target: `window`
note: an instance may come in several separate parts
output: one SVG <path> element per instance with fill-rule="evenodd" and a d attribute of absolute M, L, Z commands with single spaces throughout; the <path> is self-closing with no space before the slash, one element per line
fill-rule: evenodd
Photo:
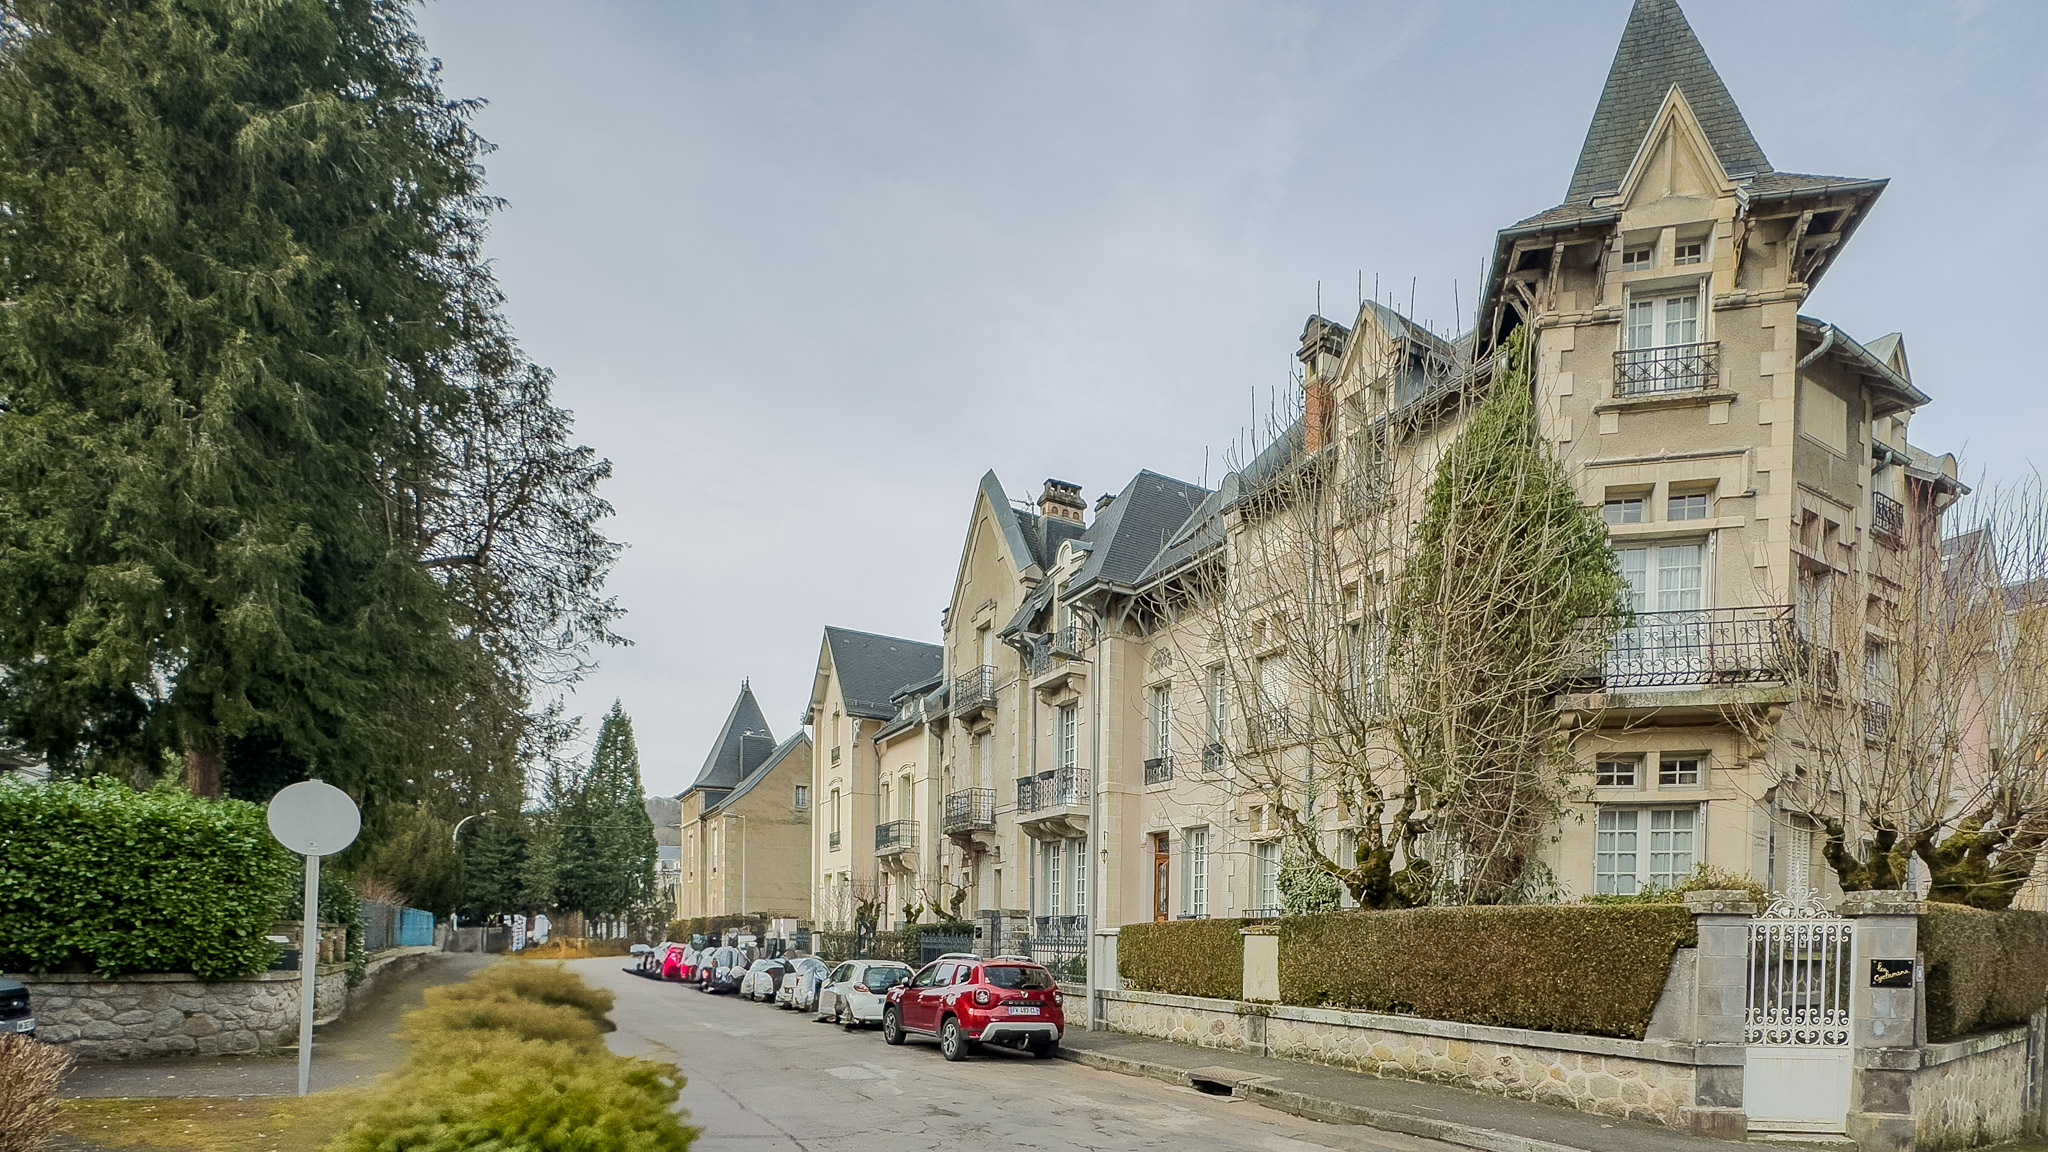
<path fill-rule="evenodd" d="M 1633 249 L 1624 249 L 1622 256 L 1622 270 L 1627 271 L 1638 271 L 1650 268 L 1653 261 L 1654 248 L 1647 246 Z"/>
<path fill-rule="evenodd" d="M 841 830 L 841 812 L 840 793 L 839 789 L 833 789 L 830 794 L 830 831 L 836 836 Z"/>
<path fill-rule="evenodd" d="M 1704 493 L 1671 495 L 1668 502 L 1667 513 L 1668 519 L 1676 521 L 1704 519 L 1708 516 L 1709 497 Z"/>
<path fill-rule="evenodd" d="M 978 786 L 984 788 L 992 788 L 994 781 L 993 733 L 983 733 L 975 737 L 978 780 Z"/>
<path fill-rule="evenodd" d="M 1207 857 L 1207 827 L 1187 829 L 1184 835 L 1183 867 L 1185 872 L 1183 885 L 1184 911 L 1189 916 L 1200 918 L 1208 916 L 1207 887 L 1208 876 Z"/>
<path fill-rule="evenodd" d="M 1626 497 L 1606 500 L 1602 512 L 1604 521 L 1610 525 L 1638 523 L 1643 522 L 1643 510 L 1644 500 L 1640 497 Z"/>
<path fill-rule="evenodd" d="M 1597 820 L 1595 890 L 1597 894 L 1634 895 L 1649 885 L 1670 889 L 1688 877 L 1694 869 L 1698 808 L 1631 808 L 1603 807 Z"/>
<path fill-rule="evenodd" d="M 1699 295 L 1695 292 L 1630 300 L 1627 315 L 1627 346 L 1633 350 L 1691 344 L 1699 341 Z"/>
<path fill-rule="evenodd" d="M 1701 263 L 1703 258 L 1703 242 L 1691 242 L 1676 244 L 1674 251 L 1674 265 L 1688 265 Z"/>
<path fill-rule="evenodd" d="M 794 807 L 801 810 L 809 808 L 809 786 L 804 784 L 796 784 L 794 791 Z"/>
<path fill-rule="evenodd" d="M 1640 758 L 1629 757 L 1625 758 L 1602 758 L 1596 762 L 1596 787 L 1636 787 L 1639 782 Z"/>
<path fill-rule="evenodd" d="M 1170 754 L 1171 740 L 1172 704 L 1170 683 L 1152 686 L 1148 694 L 1149 745 L 1150 755 L 1155 758 L 1165 758 Z"/>
<path fill-rule="evenodd" d="M 1087 839 L 1083 837 L 1070 841 L 1072 852 L 1071 892 L 1072 898 L 1072 913 L 1076 915 L 1085 915 L 1087 911 Z"/>
<path fill-rule="evenodd" d="M 899 810 L 899 819 L 910 820 L 914 814 L 914 794 L 911 775 L 905 774 L 900 777 L 898 792 Z"/>
<path fill-rule="evenodd" d="M 1059 769 L 1073 769 L 1078 763 L 1078 705 L 1068 704 L 1060 707 L 1057 712 L 1055 762 Z"/>
<path fill-rule="evenodd" d="M 1262 707 L 1270 711 L 1284 709 L 1288 700 L 1287 671 L 1284 657 L 1272 656 L 1259 661 L 1257 667 L 1258 688 Z"/>
<path fill-rule="evenodd" d="M 1043 849 L 1043 871 L 1045 882 L 1045 895 L 1044 906 L 1046 915 L 1059 915 L 1062 909 L 1061 900 L 1062 889 L 1061 884 L 1062 859 L 1065 853 L 1065 844 L 1061 842 L 1047 842 Z"/>
<path fill-rule="evenodd" d="M 1659 786 L 1697 786 L 1702 782 L 1704 755 L 1696 753 L 1667 754 L 1660 755 L 1659 766 Z"/>
<path fill-rule="evenodd" d="M 1699 610 L 1703 605 L 1703 565 L 1705 546 L 1699 542 L 1616 549 L 1616 554 L 1630 591 L 1632 609 L 1637 613 Z"/>
<path fill-rule="evenodd" d="M 1228 715 L 1228 699 L 1225 669 L 1220 665 L 1207 669 L 1206 715 L 1206 736 L 1209 743 L 1220 743 L 1227 729 Z"/>
<path fill-rule="evenodd" d="M 1279 847 L 1278 841 L 1268 840 L 1256 843 L 1253 847 L 1253 886 L 1252 897 L 1254 908 L 1261 910 L 1273 910 L 1280 906 L 1278 893 Z"/>

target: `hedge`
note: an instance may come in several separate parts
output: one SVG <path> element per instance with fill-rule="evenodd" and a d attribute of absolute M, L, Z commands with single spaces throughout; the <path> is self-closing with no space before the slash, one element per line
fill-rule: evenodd
<path fill-rule="evenodd" d="M 1130 924 L 1119 929 L 1118 972 L 1123 986 L 1134 990 L 1188 996 L 1237 999 L 1242 995 L 1243 946 L 1241 930 L 1249 921 L 1242 919 L 1209 919 Z"/>
<path fill-rule="evenodd" d="M 1440 907 L 1282 918 L 1280 922 L 1280 992 L 1284 1003 L 1547 1031 L 1641 1039 L 1666 983 L 1676 948 L 1696 941 L 1693 918 L 1683 905 L 1549 906 Z"/>
<path fill-rule="evenodd" d="M 204 979 L 234 978 L 264 969 L 278 953 L 265 935 L 294 901 L 300 863 L 269 834 L 263 807 L 242 801 L 203 799 L 170 787 L 142 793 L 114 780 L 0 783 L 0 971 L 93 971 L 105 977 L 137 972 L 190 972 Z"/>
<path fill-rule="evenodd" d="M 738 914 L 698 917 L 673 921 L 667 927 L 667 937 L 670 941 L 687 943 L 695 934 L 720 941 L 728 930 L 737 930 L 743 933 L 753 933 L 758 940 L 765 935 L 766 924 L 762 917 Z"/>
<path fill-rule="evenodd" d="M 1918 943 L 1926 964 L 1925 985 L 1928 1039 L 1937 1042 L 2026 1023 L 2048 1000 L 2048 913 L 2025 911 L 1987 911 L 1954 904 L 1930 903 L 1919 918 Z"/>

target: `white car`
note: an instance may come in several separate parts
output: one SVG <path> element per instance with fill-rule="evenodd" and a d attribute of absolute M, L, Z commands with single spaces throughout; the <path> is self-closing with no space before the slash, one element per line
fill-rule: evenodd
<path fill-rule="evenodd" d="M 788 962 L 777 958 L 762 958 L 754 961 L 748 968 L 737 989 L 740 998 L 761 1002 L 773 1002 L 781 979 L 788 970 Z"/>
<path fill-rule="evenodd" d="M 888 990 L 911 979 L 914 971 L 907 965 L 896 961 L 856 960 L 842 963 L 830 975 L 818 994 L 817 1021 L 836 1021 L 849 1032 L 866 1024 L 880 1024 L 883 1015 L 884 997 Z"/>

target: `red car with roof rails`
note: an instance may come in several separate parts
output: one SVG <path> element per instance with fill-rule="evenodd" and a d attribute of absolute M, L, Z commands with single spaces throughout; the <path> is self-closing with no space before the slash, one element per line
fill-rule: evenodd
<path fill-rule="evenodd" d="M 1054 1055 L 1065 1028 L 1062 1001 L 1055 979 L 1045 967 L 1025 959 L 1009 957 L 988 959 L 966 954 L 949 954 L 924 967 L 908 984 L 889 990 L 883 1014 L 883 1039 L 897 1046 L 912 1034 L 936 1037 L 947 1061 L 963 1060 L 984 1043 L 1023 1049 L 1042 1059 Z"/>

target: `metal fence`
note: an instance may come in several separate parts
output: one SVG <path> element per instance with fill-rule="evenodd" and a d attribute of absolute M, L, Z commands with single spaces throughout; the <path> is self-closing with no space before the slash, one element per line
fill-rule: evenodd
<path fill-rule="evenodd" d="M 928 933 L 920 936 L 917 965 L 921 967 L 947 953 L 970 953 L 974 951 L 975 938 L 971 935 L 940 935 Z"/>
<path fill-rule="evenodd" d="M 434 916 L 426 911 L 378 901 L 361 901 L 365 952 L 374 952 L 396 947 L 430 946 L 434 941 Z"/>
<path fill-rule="evenodd" d="M 1078 983 L 1086 980 L 1086 950 L 1087 938 L 1085 934 L 1070 933 L 1054 935 L 1035 935 L 1024 939 L 1023 954 L 1047 968 L 1058 981 Z"/>

